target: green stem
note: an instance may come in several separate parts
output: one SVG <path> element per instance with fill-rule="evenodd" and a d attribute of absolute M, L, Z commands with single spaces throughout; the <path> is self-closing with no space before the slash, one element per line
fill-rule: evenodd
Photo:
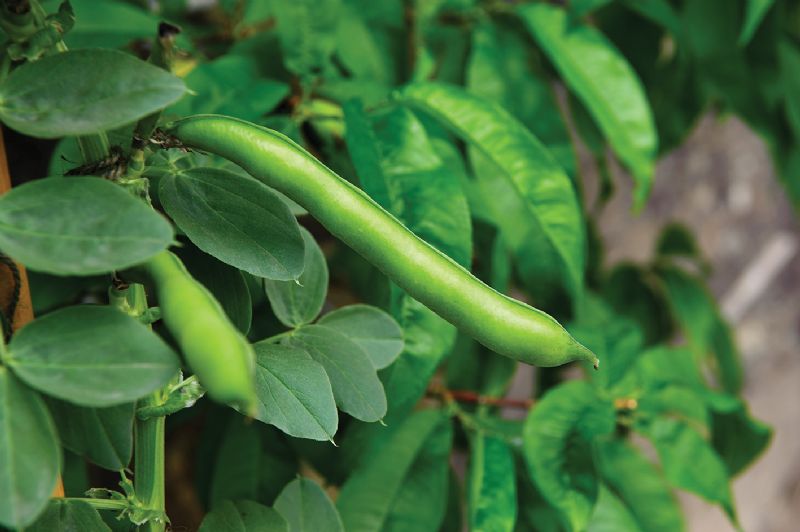
<path fill-rule="evenodd" d="M 128 501 L 122 500 L 91 498 L 76 498 L 70 497 L 63 499 L 67 501 L 78 501 L 86 503 L 98 510 L 111 510 L 118 511 L 124 510 L 129 507 Z"/>
<path fill-rule="evenodd" d="M 103 132 L 93 135 L 82 136 L 76 137 L 84 164 L 92 163 L 104 159 L 108 156 L 110 149 L 110 143 L 105 132 Z"/>
<path fill-rule="evenodd" d="M 165 515 L 164 445 L 165 433 L 165 417 L 159 416 L 143 420 L 137 419 L 134 428 L 134 486 L 137 500 L 147 509 L 156 510 Z M 124 290 L 110 289 L 110 301 L 124 312 L 138 318 L 148 310 L 146 295 L 143 284 L 133 284 Z M 138 407 L 147 407 L 162 404 L 165 398 L 166 389 L 157 391 L 139 402 Z M 166 523 L 162 520 L 151 520 L 138 528 L 142 532 L 164 532 Z"/>
<path fill-rule="evenodd" d="M 293 328 L 292 330 L 286 331 L 267 338 L 261 341 L 268 343 L 276 343 L 282 339 L 291 336 L 296 332 Z"/>

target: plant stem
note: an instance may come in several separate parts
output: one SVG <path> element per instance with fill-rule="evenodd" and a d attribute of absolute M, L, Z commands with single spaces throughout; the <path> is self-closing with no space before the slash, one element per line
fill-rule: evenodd
<path fill-rule="evenodd" d="M 108 156 L 110 148 L 110 143 L 104 131 L 98 134 L 76 137 L 84 164 L 92 163 L 103 159 Z"/>
<path fill-rule="evenodd" d="M 165 515 L 164 449 L 165 417 L 159 416 L 141 420 L 137 418 L 134 428 L 134 486 L 137 500 L 147 509 L 157 510 Z M 113 304 L 128 314 L 137 318 L 145 313 L 148 308 L 144 286 L 140 284 L 133 284 L 123 290 L 111 289 L 110 299 Z M 147 407 L 161 404 L 165 398 L 166 389 L 157 391 L 139 402 L 138 407 Z M 164 520 L 151 520 L 138 528 L 142 532 L 164 532 L 166 524 Z"/>
<path fill-rule="evenodd" d="M 125 510 L 128 506 L 128 502 L 123 500 L 104 499 L 94 498 L 76 498 L 70 497 L 64 499 L 67 501 L 78 501 L 87 503 L 97 510 Z"/>

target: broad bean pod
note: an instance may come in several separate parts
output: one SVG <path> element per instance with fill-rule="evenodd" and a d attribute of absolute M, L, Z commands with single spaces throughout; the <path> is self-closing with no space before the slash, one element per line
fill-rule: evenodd
<path fill-rule="evenodd" d="M 230 321 L 217 301 L 206 288 L 192 277 L 178 257 L 165 250 L 136 268 L 134 275 L 141 274 L 147 284 L 155 290 L 163 322 L 177 343 L 189 367 L 197 376 L 200 383 L 215 400 L 236 405 L 245 412 L 249 412 L 255 403 L 255 356 L 252 346 Z"/>
<path fill-rule="evenodd" d="M 237 119 L 214 115 L 199 115 L 180 120 L 167 126 L 166 131 L 185 146 L 219 155 L 239 165 L 256 179 L 281 192 L 302 206 L 334 235 L 368 260 L 410 295 L 470 336 L 499 354 L 530 364 L 547 367 L 561 365 L 574 360 L 588 361 L 597 367 L 598 361 L 593 353 L 578 342 L 551 316 L 522 302 L 497 292 L 450 258 L 422 240 L 357 187 L 339 176 L 298 145 L 278 132 Z"/>

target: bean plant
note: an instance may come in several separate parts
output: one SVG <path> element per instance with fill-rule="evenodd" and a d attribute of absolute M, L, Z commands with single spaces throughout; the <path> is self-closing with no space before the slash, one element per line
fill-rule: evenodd
<path fill-rule="evenodd" d="M 741 394 L 744 376 L 734 337 L 707 286 L 709 265 L 687 227 L 666 225 L 646 262 L 608 264 L 595 222 L 616 191 L 611 169 L 620 167 L 631 184 L 630 210 L 647 205 L 658 157 L 679 145 L 709 106 L 739 116 L 766 140 L 790 199 L 800 201 L 798 138 L 800 134 L 800 4 L 789 0 L 572 0 L 564 2 L 509 0 L 139 0 L 1 0 L 0 5 L 0 117 L 9 150 L 36 144 L 48 157 L 10 170 L 0 161 L 0 303 L 0 528 L 39 531 L 488 531 L 679 531 L 686 526 L 675 492 L 688 491 L 717 506 L 739 526 L 730 483 L 765 450 L 772 429 L 750 415 Z M 578 149 L 589 154 L 590 164 L 578 165 Z"/>

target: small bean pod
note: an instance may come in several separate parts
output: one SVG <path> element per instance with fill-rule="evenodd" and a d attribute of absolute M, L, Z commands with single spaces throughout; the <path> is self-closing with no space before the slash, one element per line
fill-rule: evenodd
<path fill-rule="evenodd" d="M 192 277 L 178 258 L 168 251 L 163 251 L 136 269 L 142 272 L 156 292 L 163 322 L 178 344 L 190 369 L 196 374 L 200 383 L 215 400 L 236 405 L 245 412 L 249 412 L 255 403 L 255 356 L 252 346 L 230 321 L 219 304 L 206 288 Z"/>
<path fill-rule="evenodd" d="M 495 291 L 447 256 L 419 238 L 357 187 L 340 177 L 295 143 L 280 133 L 241 120 L 215 115 L 199 115 L 178 121 L 169 126 L 167 131 L 187 147 L 217 154 L 237 164 L 261 182 L 280 191 L 302 206 L 333 234 L 378 268 L 409 294 L 445 319 L 495 352 L 523 362 L 540 366 L 557 366 L 575 360 L 586 360 L 597 366 L 595 354 L 579 343 L 551 316 L 532 307 Z"/>

